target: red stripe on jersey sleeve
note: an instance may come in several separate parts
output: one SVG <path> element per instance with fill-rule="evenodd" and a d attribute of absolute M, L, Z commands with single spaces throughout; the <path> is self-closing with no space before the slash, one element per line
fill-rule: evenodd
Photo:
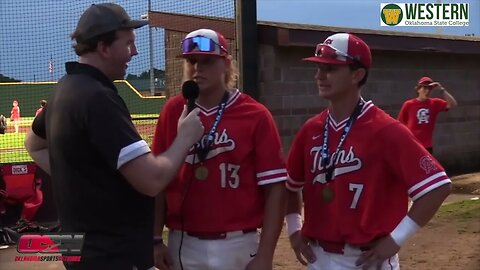
<path fill-rule="evenodd" d="M 421 181 L 409 189 L 408 192 L 409 195 L 412 199 L 414 201 L 422 196 L 438 187 L 439 187 L 445 184 L 451 183 L 451 181 L 444 171 L 437 173 Z"/>
<path fill-rule="evenodd" d="M 266 171 L 259 173 L 257 173 L 257 177 L 258 185 L 263 185 L 268 184 L 285 181 L 287 180 L 287 173 L 286 169 L 282 168 L 284 169 L 279 169 Z"/>
<path fill-rule="evenodd" d="M 286 184 L 287 189 L 291 190 L 292 191 L 299 191 L 303 189 L 304 183 L 305 182 L 301 182 L 293 180 L 291 177 L 288 177 Z"/>

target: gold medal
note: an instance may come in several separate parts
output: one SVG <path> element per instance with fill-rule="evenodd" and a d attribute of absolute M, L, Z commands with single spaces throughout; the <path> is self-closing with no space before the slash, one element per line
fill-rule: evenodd
<path fill-rule="evenodd" d="M 201 166 L 197 168 L 196 167 L 195 173 L 195 177 L 199 180 L 205 180 L 208 176 L 208 170 L 205 166 Z"/>
<path fill-rule="evenodd" d="M 328 186 L 325 186 L 322 191 L 322 195 L 323 199 L 325 202 L 329 202 L 333 201 L 334 197 L 334 193 L 332 188 Z"/>

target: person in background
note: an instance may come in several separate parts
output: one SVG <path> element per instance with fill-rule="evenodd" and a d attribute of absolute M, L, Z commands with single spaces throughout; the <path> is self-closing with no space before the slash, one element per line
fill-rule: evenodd
<path fill-rule="evenodd" d="M 13 101 L 13 106 L 11 112 L 10 121 L 12 121 L 14 126 L 15 132 L 16 133 L 20 132 L 19 131 L 20 117 L 21 117 L 19 104 L 17 99 Z"/>
<path fill-rule="evenodd" d="M 35 114 L 35 117 L 42 111 L 45 106 L 46 106 L 47 102 L 46 100 L 41 100 L 40 104 L 40 108 L 38 108 Z"/>
<path fill-rule="evenodd" d="M 415 89 L 418 97 L 406 101 L 402 106 L 397 119 L 402 123 L 405 124 L 418 140 L 429 152 L 433 154 L 433 134 L 438 114 L 443 111 L 447 111 L 453 107 L 457 106 L 457 102 L 453 96 L 438 82 L 434 81 L 429 77 L 421 77 Z M 439 91 L 443 98 L 431 98 L 430 96 L 433 91 Z"/>
<path fill-rule="evenodd" d="M 0 134 L 5 134 L 5 133 L 7 126 L 7 122 L 6 117 L 2 114 L 0 114 Z"/>

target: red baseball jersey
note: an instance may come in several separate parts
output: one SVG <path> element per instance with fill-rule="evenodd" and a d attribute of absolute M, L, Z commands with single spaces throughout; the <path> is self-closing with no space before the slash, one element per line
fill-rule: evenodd
<path fill-rule="evenodd" d="M 40 107 L 40 108 L 36 110 L 35 117 L 41 112 L 42 112 L 43 108 L 44 107 Z"/>
<path fill-rule="evenodd" d="M 11 118 L 14 120 L 19 120 L 20 118 L 20 107 L 18 106 L 14 107 L 12 107 L 11 114 Z"/>
<path fill-rule="evenodd" d="M 326 117 L 330 117 L 328 130 L 329 140 L 328 148 L 330 156 L 336 149 L 347 120 L 336 123 L 329 115 L 327 110 L 307 121 L 296 136 L 289 153 L 287 167 L 289 178 L 286 187 L 293 191 L 303 190 L 305 210 L 305 222 L 302 229 L 304 235 L 318 240 L 356 244 L 365 244 L 379 237 L 388 235 L 407 213 L 408 195 L 414 201 L 433 189 L 451 182 L 441 166 L 414 138 L 407 128 L 370 102 L 365 103 L 358 118 L 354 123 L 336 158 L 332 159 L 325 167 L 330 168 L 334 162 L 335 167 L 333 180 L 326 185 L 325 180 L 326 169 L 322 165 L 321 153 L 323 141 L 323 133 Z M 326 202 L 321 194 L 326 187 L 334 192 L 333 200 Z"/>
<path fill-rule="evenodd" d="M 426 149 L 427 148 L 432 147 L 432 142 L 433 132 L 437 116 L 441 112 L 447 110 L 447 101 L 437 98 L 430 98 L 424 101 L 423 102 L 415 98 L 409 100 L 404 103 L 399 113 L 398 120 L 407 126 L 408 128 Z"/>
<path fill-rule="evenodd" d="M 262 105 L 247 95 L 235 90 L 230 95 L 222 118 L 217 128 L 213 144 L 204 162 L 200 162 L 192 147 L 179 173 L 166 190 L 167 208 L 167 226 L 171 229 L 181 230 L 182 198 L 188 189 L 184 202 L 184 230 L 200 232 L 220 232 L 256 228 L 261 227 L 263 222 L 264 202 L 264 195 L 261 185 L 285 181 L 287 176 L 280 138 L 274 121 L 269 111 Z M 172 143 L 177 134 L 177 124 L 185 102 L 182 96 L 175 96 L 168 101 L 163 108 L 158 121 L 152 148 L 154 153 L 158 154 L 166 150 Z M 196 104 L 201 110 L 199 115 L 205 128 L 205 133 L 209 132 L 217 114 L 218 106 L 208 110 Z M 196 179 L 195 170 L 201 166 L 208 168 L 208 177 L 204 180 Z"/>

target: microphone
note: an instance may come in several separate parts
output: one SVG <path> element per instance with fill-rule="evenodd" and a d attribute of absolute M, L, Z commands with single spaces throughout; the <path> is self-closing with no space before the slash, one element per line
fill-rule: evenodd
<path fill-rule="evenodd" d="M 188 80 L 183 83 L 182 88 L 182 93 L 183 97 L 187 100 L 187 112 L 190 113 L 195 107 L 195 100 L 198 98 L 199 94 L 199 88 L 198 84 L 194 81 L 192 80 Z"/>

